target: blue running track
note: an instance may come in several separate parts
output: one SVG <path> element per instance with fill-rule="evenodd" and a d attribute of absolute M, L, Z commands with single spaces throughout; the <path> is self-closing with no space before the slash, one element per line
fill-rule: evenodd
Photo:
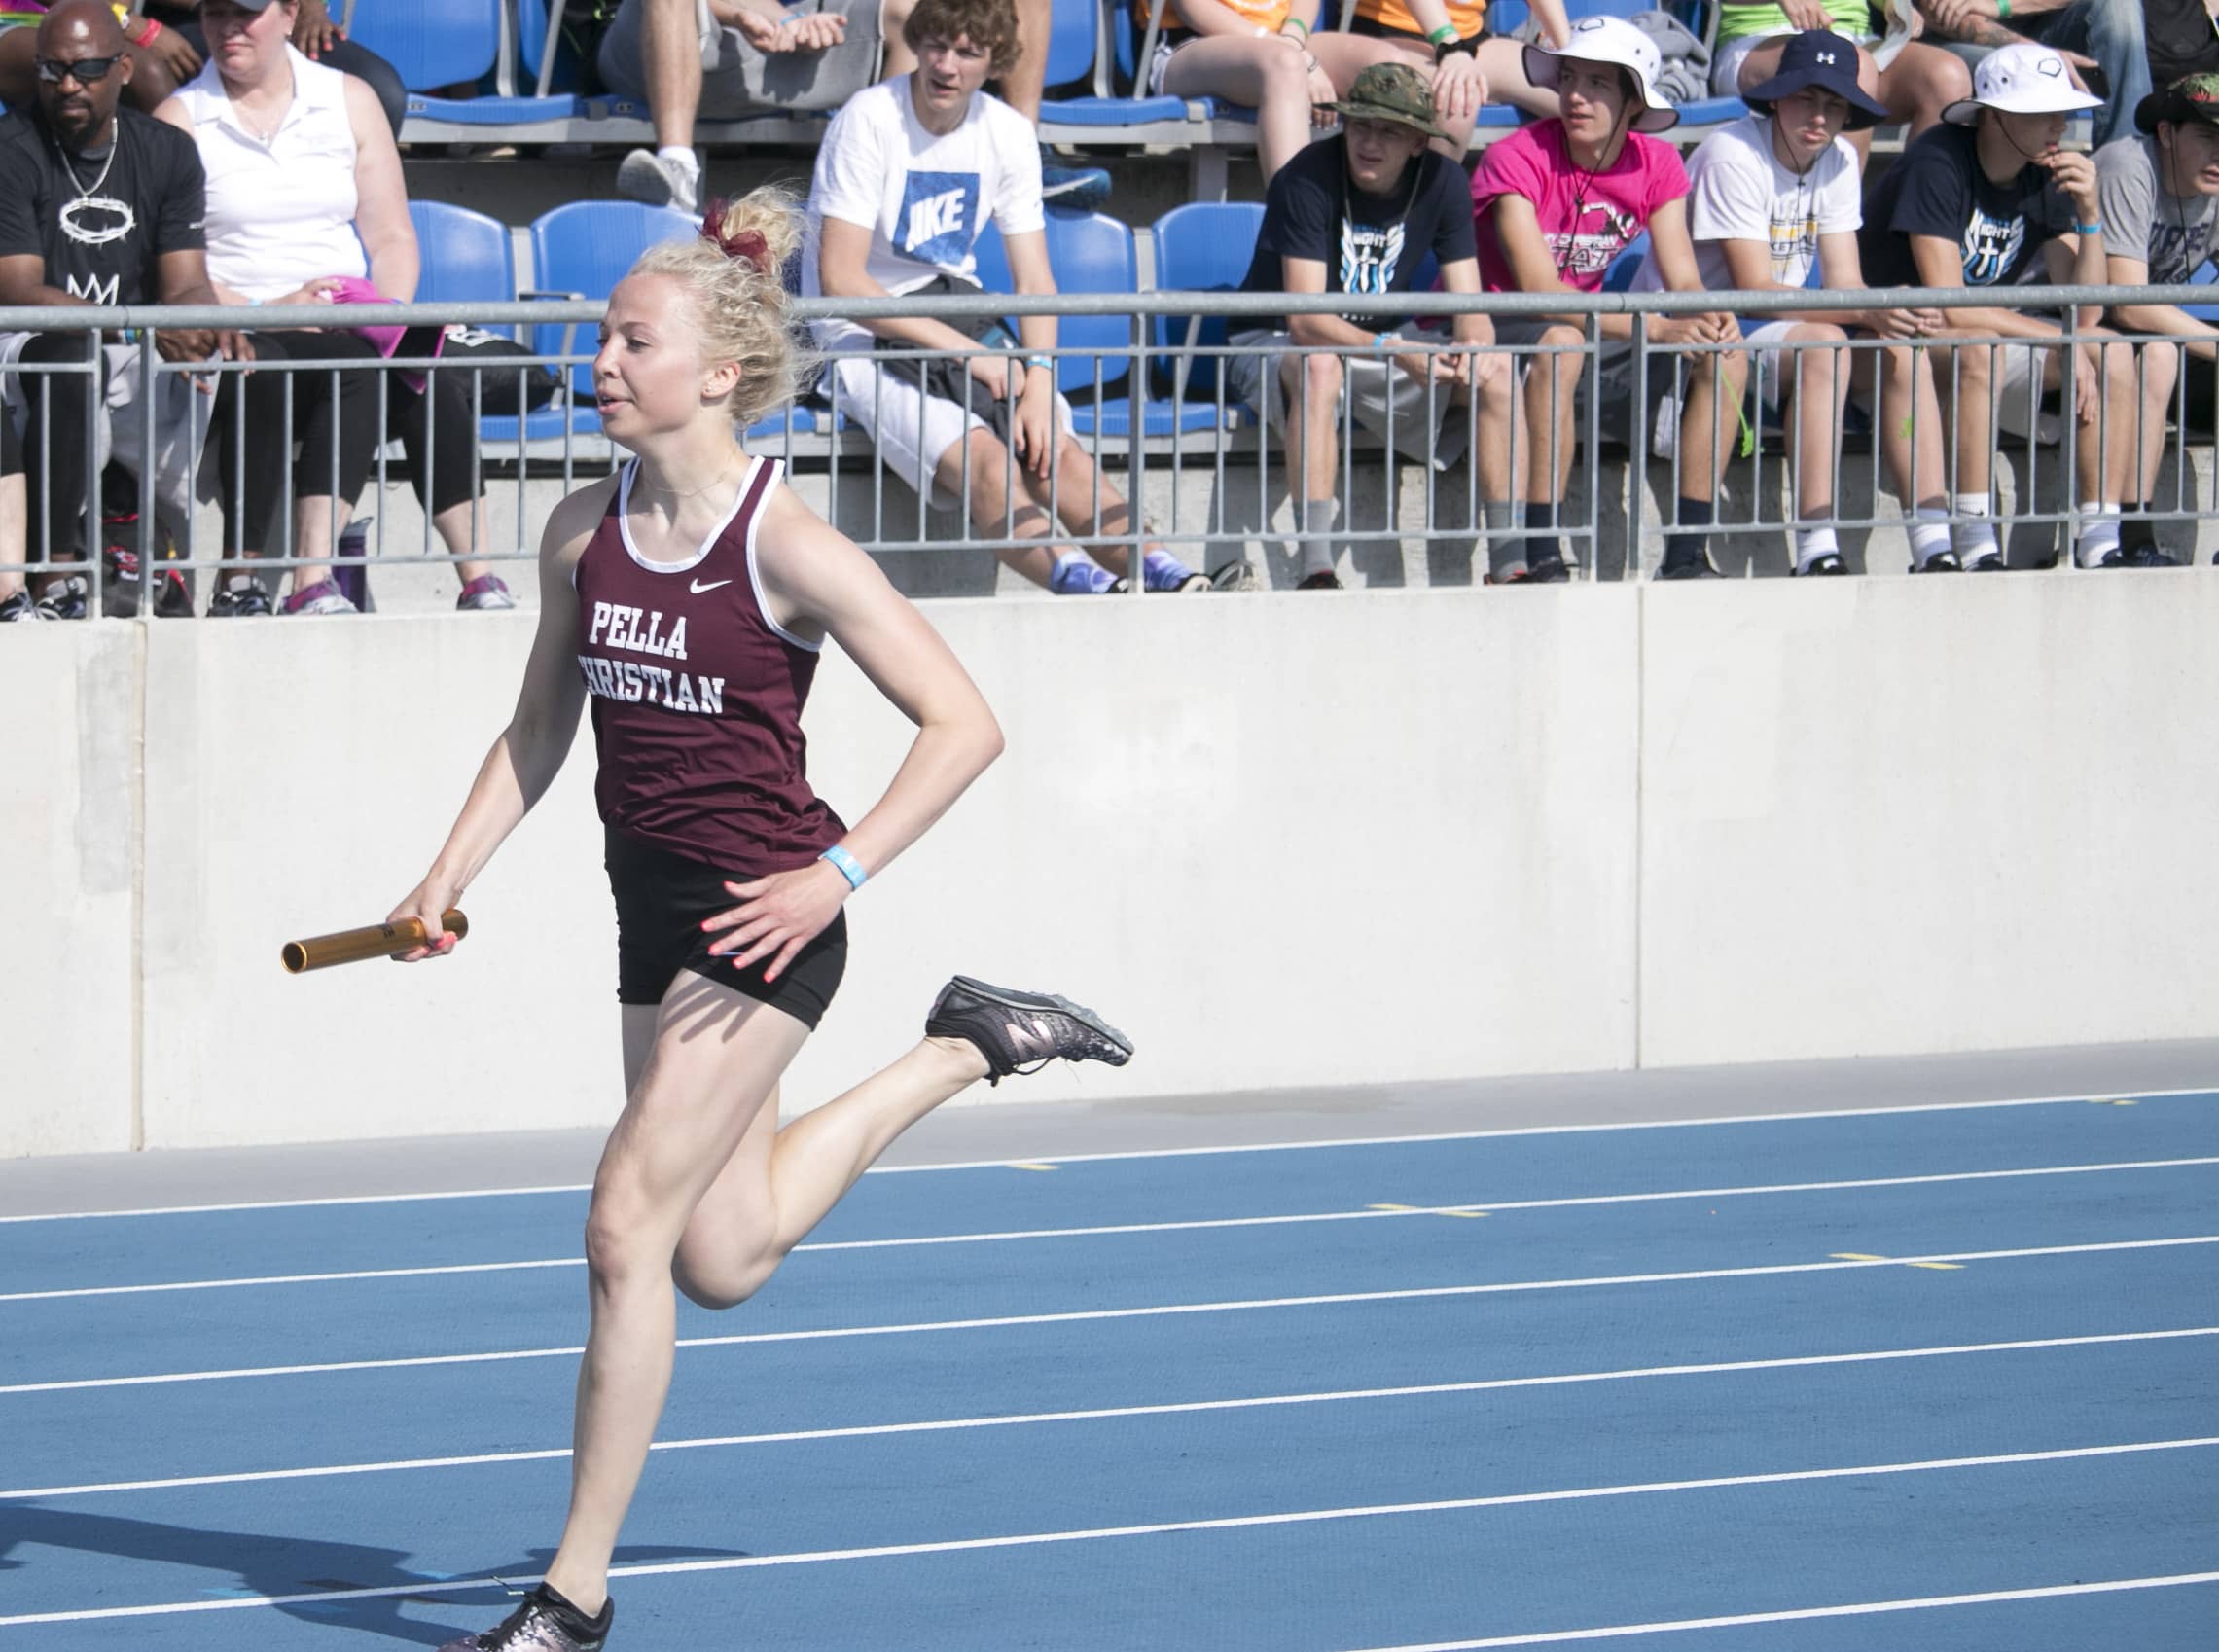
<path fill-rule="evenodd" d="M 674 1392 L 620 1557 L 614 1651 L 1014 1652 L 1377 1652 L 1571 1644 L 1694 1652 L 2210 1652 L 2219 1647 L 2219 1094 L 2190 1094 L 1072 1159 L 874 1172 L 752 1303 L 723 1316 L 686 1310 Z M 565 1497 L 568 1410 L 584 1318 L 580 1189 L 0 1220 L 0 1652 L 420 1647 L 491 1623 L 546 1564 Z"/>

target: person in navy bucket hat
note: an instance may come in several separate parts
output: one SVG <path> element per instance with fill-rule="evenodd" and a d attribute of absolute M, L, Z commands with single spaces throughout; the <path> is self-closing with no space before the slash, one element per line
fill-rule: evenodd
<path fill-rule="evenodd" d="M 1846 131 L 1865 131 L 1888 115 L 1886 107 L 1862 90 L 1857 81 L 1857 54 L 1854 43 L 1827 29 L 1807 29 L 1790 38 L 1783 50 L 1778 70 L 1769 79 L 1743 91 L 1743 101 L 1759 115 L 1772 116 L 1775 103 L 1808 88 L 1818 87 L 1842 98 L 1849 109 L 1842 128 Z"/>
<path fill-rule="evenodd" d="M 1845 134 L 1854 125 L 1871 126 L 1882 107 L 1859 91 L 1854 43 L 1831 30 L 1809 30 L 1792 37 L 1782 53 L 1779 72 L 1751 90 L 1752 114 L 1714 132 L 1691 158 L 1688 224 L 1701 283 L 1706 289 L 1799 293 L 1808 285 L 1852 292 L 1866 287 L 1856 239 L 1862 217 L 1858 156 Z M 1901 347 L 1849 351 L 1852 335 L 1902 341 L 1929 335 L 1946 324 L 1939 311 L 1876 306 L 1852 310 L 1772 309 L 1739 318 L 1739 332 L 1754 360 L 1757 393 L 1787 432 L 1797 510 L 1791 571 L 1801 576 L 1850 573 L 1838 539 L 1835 472 L 1847 395 L 1879 409 L 1878 447 L 1905 511 L 1913 567 L 1951 555 L 1942 425 L 1932 370 L 1924 354 Z"/>

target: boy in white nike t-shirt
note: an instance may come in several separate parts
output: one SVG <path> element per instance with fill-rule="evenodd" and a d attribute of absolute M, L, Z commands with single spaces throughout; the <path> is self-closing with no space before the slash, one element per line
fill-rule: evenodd
<path fill-rule="evenodd" d="M 863 90 L 836 116 L 817 157 L 809 198 L 809 243 L 803 258 L 805 293 L 843 299 L 978 290 L 974 247 L 991 214 L 1019 293 L 1052 293 L 1036 132 L 1015 110 L 981 90 L 1017 53 L 1017 21 L 1011 0 L 920 0 L 904 26 L 920 67 Z M 1021 318 L 1023 363 L 991 353 L 918 359 L 908 351 L 975 351 L 980 336 L 940 320 L 815 321 L 816 342 L 833 357 L 828 377 L 835 407 L 870 433 L 888 467 L 945 507 L 967 499 L 971 522 L 984 535 L 1026 542 L 997 553 L 1014 569 L 1058 593 L 1104 592 L 1137 571 L 1151 590 L 1207 590 L 1209 582 L 1156 546 L 1134 571 L 1124 549 L 1102 549 L 1103 565 L 1050 537 L 1058 526 L 1074 535 L 1125 536 L 1132 532 L 1130 509 L 1096 470 L 1071 432 L 1069 407 L 1056 389 L 1054 316 Z"/>

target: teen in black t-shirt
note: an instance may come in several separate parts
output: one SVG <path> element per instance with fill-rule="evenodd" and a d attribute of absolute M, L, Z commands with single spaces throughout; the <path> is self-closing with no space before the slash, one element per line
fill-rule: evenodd
<path fill-rule="evenodd" d="M 1981 166 L 1975 128 L 1944 122 L 1915 139 L 1875 187 L 1859 234 L 1859 252 L 1868 282 L 1875 287 L 1921 285 L 1909 236 L 1937 236 L 1959 244 L 1962 286 L 2013 285 L 2035 269 L 2045 244 L 2074 230 L 2074 207 L 2048 170 L 2029 162 L 1999 181 Z"/>
<path fill-rule="evenodd" d="M 1445 467 L 1469 450 L 1490 531 L 1509 531 L 1512 372 L 1484 314 L 1458 315 L 1450 333 L 1416 327 L 1396 314 L 1306 314 L 1241 323 L 1231 341 L 1248 351 L 1228 363 L 1229 388 L 1281 425 L 1296 498 L 1305 590 L 1340 587 L 1332 530 L 1338 516 L 1338 435 L 1343 398 L 1353 420 L 1413 456 Z M 1481 290 L 1468 186 L 1460 168 L 1425 145 L 1438 135 L 1426 78 L 1406 64 L 1365 67 L 1336 110 L 1343 116 L 1343 132 L 1297 154 L 1271 179 L 1259 242 L 1241 290 L 1258 294 L 1410 294 L 1428 253 L 1438 261 L 1444 290 L 1475 294 Z"/>

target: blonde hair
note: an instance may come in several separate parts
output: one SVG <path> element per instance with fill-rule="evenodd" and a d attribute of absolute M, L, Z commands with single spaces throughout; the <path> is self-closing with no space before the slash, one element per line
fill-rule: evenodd
<path fill-rule="evenodd" d="M 726 411 L 736 428 L 744 429 L 793 400 L 803 386 L 811 362 L 796 334 L 782 272 L 802 241 L 802 220 L 796 197 L 781 189 L 765 185 L 734 200 L 711 203 L 700 235 L 653 245 L 637 259 L 629 273 L 674 276 L 691 298 L 705 365 L 737 364 L 740 377 L 726 400 Z"/>

